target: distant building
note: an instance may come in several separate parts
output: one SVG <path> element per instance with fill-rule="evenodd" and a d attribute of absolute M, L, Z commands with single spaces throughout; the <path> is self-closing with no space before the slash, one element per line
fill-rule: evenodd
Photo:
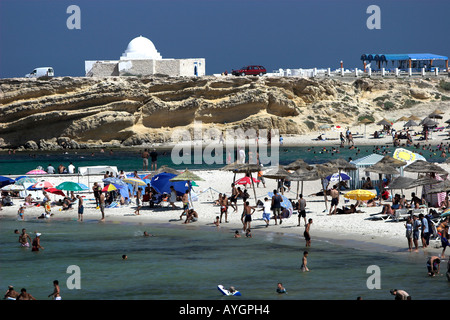
<path fill-rule="evenodd" d="M 177 59 L 163 59 L 161 55 L 156 49 L 153 43 L 147 38 L 140 36 L 130 41 L 125 51 L 120 58 L 120 60 L 91 60 L 85 61 L 85 73 L 87 77 L 127 76 L 148 76 L 157 74 L 171 76 L 205 76 L 205 58 Z"/>
<path fill-rule="evenodd" d="M 393 69 L 397 68 L 401 70 L 406 70 L 410 68 L 418 71 L 423 68 L 427 71 L 431 71 L 436 67 L 448 69 L 448 57 L 440 55 L 427 53 L 422 53 L 418 54 L 365 54 L 361 55 L 361 59 L 363 62 L 365 68 L 368 62 L 371 64 L 371 68 L 375 70 L 383 68 L 389 69 Z"/>

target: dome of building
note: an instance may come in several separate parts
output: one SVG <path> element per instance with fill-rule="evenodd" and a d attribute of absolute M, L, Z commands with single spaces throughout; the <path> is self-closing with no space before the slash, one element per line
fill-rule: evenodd
<path fill-rule="evenodd" d="M 122 54 L 121 59 L 146 59 L 161 60 L 162 58 L 161 54 L 157 51 L 152 41 L 145 37 L 139 36 L 130 41 L 124 53 Z"/>

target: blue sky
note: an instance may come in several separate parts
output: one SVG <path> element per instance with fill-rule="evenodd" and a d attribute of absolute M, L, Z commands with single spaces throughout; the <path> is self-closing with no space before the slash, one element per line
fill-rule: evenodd
<path fill-rule="evenodd" d="M 446 0 L 287 0 L 67 0 L 0 0 L 0 78 L 20 77 L 39 66 L 53 66 L 57 76 L 84 76 L 84 60 L 116 60 L 121 56 L 130 40 L 139 35 L 149 38 L 164 58 L 206 58 L 206 74 L 218 73 L 251 64 L 262 64 L 270 71 L 280 68 L 338 67 L 341 59 L 347 68 L 362 67 L 361 53 L 433 53 L 450 56 L 450 1 Z M 365 23 L 370 15 L 365 12 L 370 5 L 379 5 L 381 13 L 381 30 L 369 30 Z M 65 12 L 70 5 L 78 5 L 81 11 L 81 30 L 69 30 L 65 23 L 70 15 Z"/>

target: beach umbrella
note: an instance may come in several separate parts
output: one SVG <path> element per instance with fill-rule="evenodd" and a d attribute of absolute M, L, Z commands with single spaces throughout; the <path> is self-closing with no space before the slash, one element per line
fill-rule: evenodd
<path fill-rule="evenodd" d="M 36 179 L 29 177 L 23 177 L 25 178 L 21 178 L 15 181 L 15 184 L 24 185 L 25 183 L 28 184 L 34 184 L 38 181 Z"/>
<path fill-rule="evenodd" d="M 448 216 L 450 216 L 450 208 L 445 210 L 444 210 L 442 214 L 441 213 L 440 218 L 444 218 Z"/>
<path fill-rule="evenodd" d="M 236 184 L 243 185 L 252 184 L 252 180 L 251 182 L 250 177 L 246 176 L 244 177 L 239 179 L 234 182 Z M 252 178 L 254 183 L 258 183 L 261 181 L 256 179 L 257 178 Z"/>
<path fill-rule="evenodd" d="M 26 173 L 28 175 L 34 175 L 47 174 L 47 172 L 43 170 L 39 169 L 35 169 L 33 170 L 32 170 Z"/>
<path fill-rule="evenodd" d="M 301 182 L 301 192 L 303 195 L 303 182 L 306 181 L 312 181 L 320 179 L 320 178 L 317 171 L 313 170 L 298 169 L 292 173 L 290 173 L 289 178 L 289 180 L 293 181 L 297 181 L 297 194 L 296 196 L 298 200 L 299 190 L 299 182 Z"/>
<path fill-rule="evenodd" d="M 284 167 L 285 170 L 300 170 L 298 169 L 305 170 L 312 170 L 314 167 L 308 164 L 302 159 L 298 159 L 285 166 Z"/>
<path fill-rule="evenodd" d="M 129 177 L 122 179 L 122 181 L 131 184 L 141 186 L 146 186 L 146 183 L 141 179 L 136 178 L 132 177 Z"/>
<path fill-rule="evenodd" d="M 15 180 L 5 176 L 0 176 L 0 187 L 11 184 L 14 184 L 15 182 Z"/>
<path fill-rule="evenodd" d="M 293 207 L 291 202 L 286 196 L 282 195 L 281 194 L 282 199 L 281 204 L 280 202 L 281 207 L 288 210 L 289 216 L 286 218 L 288 218 L 292 215 L 293 211 Z M 273 192 L 269 192 L 268 195 L 271 199 L 274 196 Z"/>
<path fill-rule="evenodd" d="M 307 177 L 306 176 L 300 177 L 300 174 L 312 171 L 314 167 L 308 164 L 302 159 L 299 159 L 285 166 L 284 167 L 285 170 L 292 170 L 296 171 L 294 173 L 290 173 L 289 178 L 289 180 L 293 181 L 297 181 L 297 189 L 296 196 L 298 200 L 299 190 L 299 185 L 301 180 L 301 193 L 303 193 L 303 182 L 309 180 L 307 179 L 303 179 Z"/>
<path fill-rule="evenodd" d="M 104 183 L 105 184 L 114 184 L 122 186 L 126 186 L 128 184 L 121 179 L 116 177 L 109 177 L 104 179 L 102 180 Z"/>
<path fill-rule="evenodd" d="M 403 121 L 408 121 L 409 120 L 408 117 L 404 116 L 401 117 L 394 122 L 398 122 Z"/>
<path fill-rule="evenodd" d="M 290 175 L 290 173 L 281 166 L 279 166 L 275 169 L 270 170 L 266 173 L 264 173 L 264 178 L 273 179 L 277 180 L 277 187 L 280 179 L 284 179 Z M 284 194 L 284 188 L 282 188 L 281 191 L 282 194 Z"/>
<path fill-rule="evenodd" d="M 111 183 L 107 185 L 101 190 L 104 192 L 108 192 L 116 190 L 118 190 L 118 188 L 113 184 Z"/>
<path fill-rule="evenodd" d="M 40 181 L 27 188 L 28 190 L 35 189 L 42 189 L 53 188 L 54 186 L 54 184 L 48 181 Z"/>
<path fill-rule="evenodd" d="M 373 165 L 369 167 L 364 170 L 366 172 L 371 172 L 381 174 L 388 174 L 393 175 L 400 174 L 395 168 L 387 164 L 378 162 Z"/>
<path fill-rule="evenodd" d="M 433 112 L 433 114 L 432 112 L 429 116 L 428 114 L 428 118 L 437 119 L 443 119 L 443 116 L 441 114 Z"/>
<path fill-rule="evenodd" d="M 145 178 L 142 179 L 151 179 L 156 175 L 160 173 L 169 173 L 177 175 L 179 175 L 181 172 L 177 170 L 164 165 L 153 172 L 143 177 Z"/>
<path fill-rule="evenodd" d="M 409 120 L 402 126 L 405 127 L 410 127 L 417 126 L 420 124 L 418 124 L 413 120 Z"/>
<path fill-rule="evenodd" d="M 326 177 L 327 180 L 331 182 L 344 181 L 352 180 L 351 179 L 351 177 L 347 175 L 348 174 L 341 172 L 343 173 L 335 173 Z"/>
<path fill-rule="evenodd" d="M 394 124 L 386 119 L 383 119 L 381 120 L 376 124 L 380 125 L 387 126 L 391 126 Z"/>
<path fill-rule="evenodd" d="M 75 191 L 80 191 L 84 190 L 83 187 L 78 184 L 78 183 L 70 181 L 67 181 L 63 182 L 57 186 L 55 188 L 59 190 L 72 191 L 77 192 Z"/>
<path fill-rule="evenodd" d="M 252 178 L 252 172 L 257 172 L 261 171 L 261 166 L 257 164 L 252 164 L 248 163 L 246 164 L 242 164 L 238 166 L 235 169 L 231 170 L 235 173 L 244 173 L 251 178 Z M 255 199 L 255 203 L 257 203 L 256 191 L 253 180 L 251 180 L 252 182 L 252 186 L 254 194 Z"/>
<path fill-rule="evenodd" d="M 25 190 L 25 187 L 22 185 L 14 184 L 11 184 L 3 186 L 0 190 L 5 191 L 21 191 Z"/>
<path fill-rule="evenodd" d="M 374 122 L 374 121 L 368 118 L 364 118 L 360 120 L 359 123 L 364 124 L 364 135 L 366 138 L 366 128 L 367 124 L 370 124 Z"/>
<path fill-rule="evenodd" d="M 63 191 L 55 188 L 49 188 L 44 191 L 54 194 L 60 195 L 64 197 L 65 197 L 65 195 Z"/>
<path fill-rule="evenodd" d="M 203 181 L 205 180 L 187 169 L 184 172 L 178 175 L 171 179 L 170 180 L 171 182 L 182 181 L 186 181 L 189 183 L 191 183 L 191 181 Z M 192 202 L 191 193 L 191 188 L 189 188 L 189 196 L 191 199 L 191 204 L 193 208 Z"/>
<path fill-rule="evenodd" d="M 412 120 L 417 121 L 422 120 L 420 118 L 414 115 L 410 115 L 412 116 L 408 117 L 408 120 Z"/>
<path fill-rule="evenodd" d="M 82 183 L 78 183 L 78 184 L 82 189 L 83 190 L 89 190 L 89 189 L 86 185 Z"/>
<path fill-rule="evenodd" d="M 449 192 L 450 190 L 450 180 L 444 180 L 437 183 L 435 183 L 434 187 L 433 187 L 426 193 L 430 193 L 430 194 L 434 193 Z M 435 180 L 434 180 L 435 182 L 437 181 Z"/>
<path fill-rule="evenodd" d="M 345 194 L 344 195 L 345 198 L 355 200 L 368 200 L 372 199 L 376 197 L 376 194 L 367 190 L 360 189 L 356 189 L 348 192 Z"/>
<path fill-rule="evenodd" d="M 155 189 L 155 191 L 161 194 L 165 193 L 170 194 L 171 190 L 170 188 L 172 185 L 179 196 L 184 194 L 186 190 L 191 188 L 191 186 L 188 182 L 184 181 L 179 181 L 173 182 L 169 181 L 177 175 L 163 172 L 156 175 L 152 178 L 150 182 L 151 186 Z"/>
<path fill-rule="evenodd" d="M 410 172 L 423 173 L 425 173 L 448 174 L 448 172 L 444 169 L 439 166 L 439 165 L 425 161 L 426 160 L 417 160 L 410 164 L 404 168 L 404 171 Z"/>

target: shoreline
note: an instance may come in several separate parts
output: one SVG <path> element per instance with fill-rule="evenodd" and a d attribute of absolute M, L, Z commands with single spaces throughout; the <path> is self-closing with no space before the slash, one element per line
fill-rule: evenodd
<path fill-rule="evenodd" d="M 306 219 L 312 218 L 313 222 L 310 233 L 313 247 L 315 241 L 328 241 L 346 246 L 351 245 L 362 249 L 399 254 L 409 253 L 414 254 L 418 252 L 408 252 L 405 234 L 404 222 L 377 221 L 367 220 L 372 214 L 380 212 L 382 207 L 365 207 L 359 208 L 365 213 L 358 213 L 328 216 L 328 212 L 323 212 L 325 208 L 324 198 L 317 196 L 309 196 L 305 194 L 304 198 L 307 202 L 306 213 Z M 198 200 L 193 202 L 194 210 L 198 212 L 198 221 L 184 225 L 184 220 L 178 220 L 182 211 L 180 201 L 176 202 L 178 209 L 160 208 L 149 209 L 145 202 L 138 215 L 134 214 L 136 207 L 134 198 L 132 204 L 118 208 L 105 208 L 105 222 L 112 221 L 120 221 L 146 225 L 150 228 L 152 224 L 159 225 L 180 227 L 211 228 L 218 228 L 213 225 L 216 216 L 220 216 L 220 208 L 212 203 L 219 194 L 214 192 L 213 197 L 208 192 L 200 193 L 209 187 L 230 195 L 230 186 L 233 179 L 233 173 L 219 170 L 199 170 L 195 173 L 206 180 L 197 183 L 201 186 L 196 189 Z M 251 228 L 254 236 L 266 232 L 270 232 L 297 237 L 301 246 L 305 245 L 303 234 L 305 228 L 303 218 L 300 227 L 297 226 L 298 220 L 297 215 L 293 214 L 290 218 L 283 219 L 283 223 L 275 225 L 272 218 L 267 229 L 262 218 L 262 212 L 256 210 L 252 217 Z M 228 223 L 222 222 L 219 227 L 229 229 L 231 233 L 238 229 L 242 233 L 243 226 L 240 218 L 242 210 L 242 200 L 238 200 L 237 213 L 230 207 L 228 211 Z M 87 220 L 100 220 L 101 216 L 100 210 L 95 208 L 92 192 L 86 193 L 80 195 L 85 196 L 83 218 Z M 60 206 L 53 206 L 51 212 L 55 216 L 48 218 L 56 220 L 68 218 L 77 223 L 83 223 L 76 220 L 78 215 L 75 203 L 74 208 L 64 211 L 59 211 Z M 13 198 L 13 206 L 4 206 L 0 212 L 0 216 L 11 218 L 17 217 L 17 212 L 20 205 L 24 203 L 24 199 Z M 266 187 L 255 188 L 258 199 L 262 199 L 276 187 L 276 180 L 266 179 Z M 44 212 L 43 207 L 32 206 L 25 209 L 25 220 L 35 219 Z M 418 253 L 435 254 L 441 254 L 442 248 L 435 248 L 431 241 L 428 248 L 423 249 L 419 239 Z M 48 178 L 56 185 L 63 181 L 72 180 L 77 182 L 79 176 L 60 175 Z M 305 190 L 320 190 L 320 181 L 307 181 L 305 185 Z M 255 203 L 253 192 L 249 187 L 249 202 L 252 207 Z M 339 207 L 343 205 L 349 205 L 354 201 L 346 202 L 341 192 Z M 284 193 L 288 198 L 295 199 L 295 190 Z M 50 198 L 53 202 L 63 197 L 50 193 Z M 101 183 L 102 177 L 97 175 L 95 180 L 91 177 L 91 184 L 96 181 Z"/>

